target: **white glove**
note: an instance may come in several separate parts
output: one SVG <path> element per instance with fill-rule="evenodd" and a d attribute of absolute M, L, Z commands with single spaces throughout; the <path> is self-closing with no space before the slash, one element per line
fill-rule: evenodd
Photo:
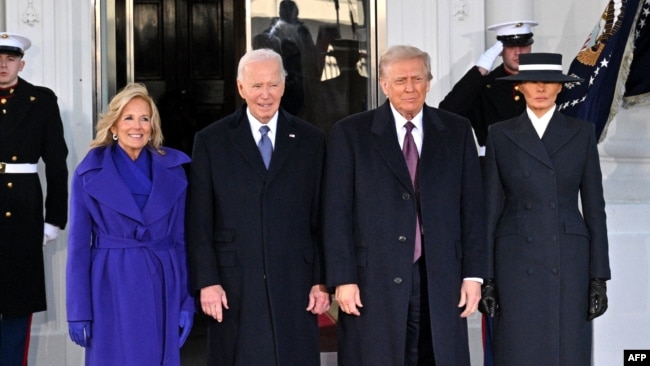
<path fill-rule="evenodd" d="M 476 66 L 483 68 L 489 72 L 491 70 L 494 63 L 497 58 L 501 53 L 503 49 L 503 44 L 501 41 L 497 41 L 494 45 L 483 53 L 477 61 Z"/>
<path fill-rule="evenodd" d="M 44 229 L 43 246 L 45 246 L 48 242 L 56 239 L 58 234 L 59 228 L 55 226 L 48 223 L 44 223 Z"/>

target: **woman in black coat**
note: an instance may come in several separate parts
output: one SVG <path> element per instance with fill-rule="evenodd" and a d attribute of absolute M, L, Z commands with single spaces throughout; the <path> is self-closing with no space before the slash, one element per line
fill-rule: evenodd
<path fill-rule="evenodd" d="M 591 365 L 592 319 L 604 313 L 607 307 L 606 280 L 610 279 L 605 207 L 600 166 L 593 123 L 563 116 L 556 109 L 555 100 L 564 83 L 580 80 L 562 73 L 561 54 L 520 54 L 520 73 L 502 79 L 521 82 L 520 88 L 526 100 L 527 111 L 518 117 L 492 125 L 487 136 L 485 177 L 488 220 L 488 242 L 489 276 L 484 285 L 480 310 L 495 317 L 494 340 L 495 364 L 500 366 L 517 365 Z"/>

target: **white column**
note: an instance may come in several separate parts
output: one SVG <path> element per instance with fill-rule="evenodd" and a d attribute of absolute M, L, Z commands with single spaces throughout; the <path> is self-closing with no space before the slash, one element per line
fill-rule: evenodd
<path fill-rule="evenodd" d="M 650 112 L 650 106 L 619 109 L 615 120 L 611 123 L 604 140 L 599 146 L 607 208 L 612 280 L 608 282 L 609 310 L 594 322 L 594 365 L 612 365 L 621 364 L 624 349 L 647 349 L 650 336 L 650 297 L 647 290 L 650 286 L 650 144 L 650 129 L 647 116 Z"/>

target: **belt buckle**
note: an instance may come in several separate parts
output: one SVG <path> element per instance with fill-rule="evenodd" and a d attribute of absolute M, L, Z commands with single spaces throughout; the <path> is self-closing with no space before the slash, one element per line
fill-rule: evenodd
<path fill-rule="evenodd" d="M 4 162 L 0 162 L 0 174 L 4 174 L 6 171 L 6 163 Z"/>

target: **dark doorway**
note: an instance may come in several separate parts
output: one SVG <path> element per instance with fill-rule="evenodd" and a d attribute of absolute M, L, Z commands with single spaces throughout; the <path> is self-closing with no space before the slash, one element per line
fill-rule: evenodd
<path fill-rule="evenodd" d="M 238 58 L 245 52 L 246 45 L 245 30 L 245 2 L 236 0 L 133 0 L 133 50 L 134 80 L 145 84 L 156 102 L 161 114 L 165 146 L 176 148 L 190 154 L 195 132 L 226 115 L 231 114 L 241 102 L 236 90 L 236 70 Z M 125 21 L 119 19 L 126 19 L 123 1 L 116 1 L 117 20 L 116 24 L 118 59 L 117 88 L 121 88 L 126 82 L 126 68 L 118 65 L 126 65 L 126 54 L 127 38 Z M 123 63 L 118 58 L 124 58 Z"/>

